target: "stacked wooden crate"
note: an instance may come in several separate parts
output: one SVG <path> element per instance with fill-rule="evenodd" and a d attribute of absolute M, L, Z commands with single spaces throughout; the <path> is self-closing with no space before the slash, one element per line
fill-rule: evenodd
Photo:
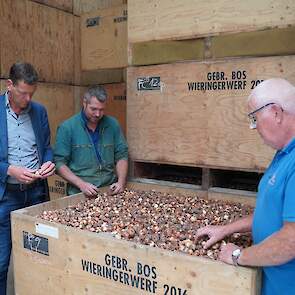
<path fill-rule="evenodd" d="M 283 77 L 295 84 L 295 37 L 295 7 L 292 1 L 238 1 L 231 2 L 225 1 L 214 2 L 190 0 L 184 1 L 164 1 L 128 0 L 128 15 L 129 64 L 128 73 L 127 134 L 134 171 L 132 175 L 150 177 L 149 171 L 160 169 L 162 165 L 175 165 L 200 168 L 202 172 L 200 182 L 202 188 L 218 195 L 213 186 L 222 186 L 222 182 L 216 181 L 229 172 L 231 176 L 244 173 L 243 177 L 257 173 L 256 183 L 272 157 L 273 151 L 263 143 L 256 132 L 249 129 L 247 118 L 247 97 L 252 89 L 263 80 L 273 77 Z"/>
<path fill-rule="evenodd" d="M 126 0 L 108 0 L 106 1 L 76 1 L 74 7 L 74 12 L 80 15 L 81 47 L 81 85 L 87 85 L 104 84 L 108 94 L 108 99 L 106 113 L 111 115 L 117 118 L 125 134 L 126 132 L 126 88 L 125 81 L 127 62 L 127 9 Z"/>

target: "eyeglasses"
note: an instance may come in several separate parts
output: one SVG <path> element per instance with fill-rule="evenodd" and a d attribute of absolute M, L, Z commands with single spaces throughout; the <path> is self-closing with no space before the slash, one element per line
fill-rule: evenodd
<path fill-rule="evenodd" d="M 31 97 L 33 94 L 29 92 L 25 92 L 18 89 L 18 88 L 14 83 L 13 86 L 15 90 L 16 90 L 21 97 L 24 97 L 28 95 Z"/>
<path fill-rule="evenodd" d="M 270 105 L 276 104 L 274 103 L 268 103 L 259 108 L 249 113 L 248 113 L 247 117 L 248 116 L 250 123 L 250 129 L 256 129 L 257 125 L 257 122 L 256 113 L 262 110 L 266 107 Z"/>

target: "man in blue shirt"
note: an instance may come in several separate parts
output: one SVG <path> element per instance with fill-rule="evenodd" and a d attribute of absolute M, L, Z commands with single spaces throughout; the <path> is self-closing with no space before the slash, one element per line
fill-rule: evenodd
<path fill-rule="evenodd" d="M 41 105 L 31 101 L 37 86 L 38 74 L 32 65 L 27 63 L 16 63 L 11 67 L 9 77 L 7 81 L 7 91 L 4 95 L 0 95 L 0 203 L 0 295 L 6 295 L 6 290 L 7 272 L 11 250 L 11 239 L 10 212 L 14 210 L 39 203 L 45 201 L 48 196 L 48 190 L 46 178 L 54 173 L 55 166 L 52 162 L 53 158 L 53 154 L 50 145 L 50 133 L 46 109 Z"/>
<path fill-rule="evenodd" d="M 266 144 L 277 150 L 275 155 L 259 184 L 256 207 L 253 215 L 224 226 L 210 226 L 199 229 L 197 233 L 197 237 L 208 235 L 209 239 L 205 245 L 206 249 L 230 234 L 237 232 L 252 232 L 254 244 L 250 247 L 242 249 L 230 243 L 221 248 L 219 259 L 227 263 L 237 265 L 263 267 L 263 276 L 262 295 L 286 295 L 295 294 L 295 164 L 295 87 L 283 79 L 269 79 L 258 85 L 251 93 L 248 100 L 250 128 L 256 129 Z"/>

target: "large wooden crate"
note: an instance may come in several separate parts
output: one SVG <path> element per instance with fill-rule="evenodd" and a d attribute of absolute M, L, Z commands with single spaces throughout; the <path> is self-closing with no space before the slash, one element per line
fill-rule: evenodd
<path fill-rule="evenodd" d="M 234 295 L 259 294 L 260 282 L 260 274 L 256 269 L 243 267 L 235 267 L 216 261 L 150 247 L 116 239 L 107 234 L 97 234 L 68 227 L 60 224 L 50 223 L 36 217 L 41 211 L 63 208 L 69 205 L 75 204 L 84 198 L 82 194 L 79 194 L 17 211 L 12 212 L 12 232 L 15 284 L 16 294 L 78 294 L 125 295 L 150 293 L 157 294 L 200 295 L 204 294 Z M 190 194 L 199 192 L 194 190 L 171 187 L 129 183 L 129 187 L 145 190 L 152 189 L 160 191 L 185 193 Z M 32 288 L 32 281 L 38 282 L 38 287 Z"/>
<path fill-rule="evenodd" d="M 81 16 L 81 67 L 82 71 L 96 70 L 99 69 L 122 68 L 127 67 L 127 5 L 120 5 L 94 11 Z"/>
<path fill-rule="evenodd" d="M 74 83 L 74 69 L 75 65 L 74 54 L 74 16 L 67 12 L 34 2 L 26 0 L 21 1 L 1 0 L 0 5 L 0 78 L 7 78 L 9 73 L 10 66 L 17 61 L 26 61 L 32 63 L 38 70 L 40 81 L 69 84 Z"/>
<path fill-rule="evenodd" d="M 246 1 L 241 0 L 227 1 L 188 0 L 182 1 L 160 0 L 128 0 L 128 7 L 129 18 L 128 23 L 128 40 L 132 43 L 155 40 L 174 39 L 189 39 L 195 37 L 214 35 L 221 33 L 229 33 L 261 30 L 273 27 L 286 27 L 295 23 L 295 3 L 291 0 L 272 1 L 268 0 L 262 0 L 258 1 L 254 0 Z"/>
<path fill-rule="evenodd" d="M 50 127 L 51 133 L 51 143 L 54 144 L 55 140 L 56 130 L 59 124 L 74 114 L 75 108 L 74 90 L 74 86 L 58 84 L 42 83 L 38 83 L 37 89 L 32 99 L 44 105 L 47 110 Z M 0 80 L 0 91 L 3 92 L 6 90 L 5 80 Z"/>
<path fill-rule="evenodd" d="M 273 151 L 263 143 L 257 132 L 250 130 L 247 115 L 247 97 L 254 86 L 262 80 L 273 77 L 284 77 L 294 84 L 295 80 L 295 56 L 282 56 L 280 57 L 235 59 L 219 61 L 176 63 L 174 64 L 128 68 L 127 135 L 131 158 L 136 161 L 165 163 L 192 166 L 222 167 L 241 170 L 258 171 L 264 170 L 273 156 Z M 213 87 L 212 90 L 205 89 L 208 85 Z"/>

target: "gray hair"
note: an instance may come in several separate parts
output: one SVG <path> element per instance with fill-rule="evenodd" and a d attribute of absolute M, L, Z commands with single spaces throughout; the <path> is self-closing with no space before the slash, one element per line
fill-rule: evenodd
<path fill-rule="evenodd" d="M 279 105 L 286 111 L 292 114 L 295 114 L 295 87 L 291 83 L 284 79 L 280 78 L 273 78 L 264 81 L 254 88 L 248 98 L 248 102 L 253 101 L 257 107 L 257 108 L 262 106 L 268 103 L 275 103 Z"/>
<path fill-rule="evenodd" d="M 96 97 L 98 101 L 102 102 L 103 104 L 107 99 L 107 94 L 105 90 L 102 86 L 96 86 L 89 88 L 84 94 L 83 98 L 88 104 L 90 101 L 91 97 Z"/>
<path fill-rule="evenodd" d="M 30 63 L 22 62 L 17 62 L 12 65 L 10 69 L 9 75 L 9 79 L 13 82 L 14 85 L 17 85 L 18 82 L 23 81 L 27 84 L 30 85 L 34 85 L 37 83 L 38 79 L 38 74 L 34 67 Z"/>

